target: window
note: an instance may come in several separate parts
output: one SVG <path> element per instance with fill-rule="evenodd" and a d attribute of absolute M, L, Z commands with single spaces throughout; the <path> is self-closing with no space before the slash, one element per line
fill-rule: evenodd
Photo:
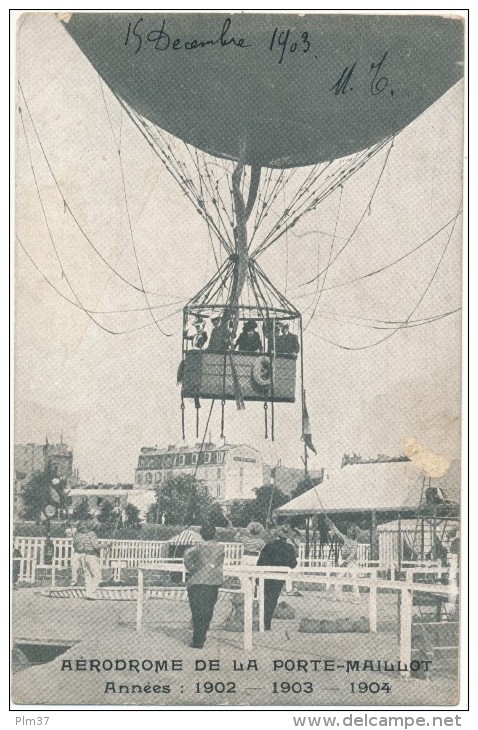
<path fill-rule="evenodd" d="M 221 468 L 217 468 L 217 479 L 221 479 L 222 477 L 222 472 Z"/>
<path fill-rule="evenodd" d="M 146 483 L 151 484 L 152 482 L 152 476 L 151 472 L 147 472 L 146 475 Z"/>
<path fill-rule="evenodd" d="M 171 479 L 172 475 L 172 472 L 171 471 L 167 471 L 165 476 L 166 480 L 167 480 Z"/>
<path fill-rule="evenodd" d="M 206 464 L 210 463 L 211 454 L 209 453 L 204 453 L 203 456 L 204 464 Z"/>
<path fill-rule="evenodd" d="M 138 484 L 143 484 L 143 475 L 140 471 L 139 473 L 138 471 L 136 480 Z"/>
<path fill-rule="evenodd" d="M 196 454 L 192 454 L 191 457 L 191 462 L 192 464 L 196 464 L 198 459 L 198 455 Z"/>
<path fill-rule="evenodd" d="M 216 496 L 221 496 L 221 485 L 219 484 L 217 484 L 216 489 Z"/>
<path fill-rule="evenodd" d="M 223 463 L 224 459 L 224 452 L 218 452 L 217 455 L 217 463 Z"/>
<path fill-rule="evenodd" d="M 173 465 L 172 459 L 173 458 L 169 456 L 165 458 L 165 465 L 168 469 L 169 468 Z"/>
<path fill-rule="evenodd" d="M 155 481 L 156 483 L 161 482 L 162 475 L 161 472 L 156 472 L 155 475 Z"/>
<path fill-rule="evenodd" d="M 115 508 L 120 507 L 120 499 L 119 497 L 115 497 L 114 500 L 114 506 Z"/>
<path fill-rule="evenodd" d="M 154 468 L 155 464 L 155 460 L 154 458 L 150 458 L 148 464 L 149 468 Z"/>
<path fill-rule="evenodd" d="M 183 454 L 181 455 L 176 456 L 175 460 L 175 464 L 180 466 L 184 465 L 185 461 L 185 458 Z"/>

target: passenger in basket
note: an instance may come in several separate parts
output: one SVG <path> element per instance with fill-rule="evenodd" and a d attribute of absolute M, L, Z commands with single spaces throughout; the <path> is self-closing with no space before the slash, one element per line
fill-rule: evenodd
<path fill-rule="evenodd" d="M 219 589 L 223 582 L 224 546 L 214 540 L 216 532 L 215 526 L 203 526 L 199 532 L 204 541 L 187 550 L 184 555 L 184 564 L 189 574 L 187 581 L 187 589 L 193 625 L 193 635 L 191 647 L 199 649 L 203 647 L 213 615 L 215 605 L 217 601 Z"/>
<path fill-rule="evenodd" d="M 290 534 L 290 529 L 286 526 L 275 528 L 274 535 L 274 539 L 263 547 L 257 562 L 257 566 L 282 566 L 291 568 L 295 568 L 297 564 L 297 560 L 294 547 L 288 541 Z M 270 580 L 266 579 L 264 582 L 264 624 L 265 630 L 271 630 L 271 623 L 285 580 Z"/>
<path fill-rule="evenodd" d="M 243 330 L 236 341 L 235 346 L 239 351 L 253 353 L 258 352 L 262 352 L 262 343 L 259 335 L 257 332 L 257 323 L 253 320 L 247 320 L 243 326 Z"/>
<path fill-rule="evenodd" d="M 197 314 L 192 322 L 187 325 L 184 332 L 184 339 L 191 341 L 193 348 L 202 349 L 208 340 L 208 336 L 205 330 L 205 321 L 203 317 Z"/>
<path fill-rule="evenodd" d="M 300 350 L 299 340 L 297 336 L 289 331 L 289 323 L 282 323 L 282 332 L 281 336 L 277 338 L 276 347 L 276 352 L 283 354 L 291 354 L 297 355 Z"/>
<path fill-rule="evenodd" d="M 225 324 L 220 316 L 216 316 L 210 319 L 213 327 L 210 334 L 208 348 L 209 350 L 213 350 L 217 352 L 223 352 L 230 349 L 231 341 L 231 329 L 229 325 L 230 323 Z"/>

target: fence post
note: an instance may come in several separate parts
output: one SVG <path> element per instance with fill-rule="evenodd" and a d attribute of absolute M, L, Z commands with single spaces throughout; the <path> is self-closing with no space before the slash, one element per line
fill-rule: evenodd
<path fill-rule="evenodd" d="M 406 674 L 409 675 L 409 667 L 411 659 L 411 647 L 412 625 L 412 599 L 413 593 L 410 588 L 401 588 L 401 594 L 402 598 L 401 602 L 400 633 L 400 660 L 402 664 L 407 666 Z"/>
<path fill-rule="evenodd" d="M 369 612 L 369 617 L 370 633 L 377 633 L 377 587 L 376 583 L 377 579 L 377 573 L 373 568 L 370 575 Z"/>
<path fill-rule="evenodd" d="M 258 588 L 257 586 L 258 594 L 259 616 L 259 632 L 264 632 L 265 628 L 264 621 L 264 579 L 262 576 L 258 578 Z"/>
<path fill-rule="evenodd" d="M 248 651 L 252 650 L 253 618 L 253 598 L 254 590 L 253 579 L 250 575 L 246 575 L 243 582 L 244 590 L 244 650 Z"/>
<path fill-rule="evenodd" d="M 292 579 L 292 575 L 290 573 L 286 579 L 286 583 L 285 588 L 287 593 L 292 593 L 293 589 Z"/>
<path fill-rule="evenodd" d="M 138 568 L 138 578 L 137 601 L 136 624 L 136 628 L 139 632 L 142 628 L 143 603 L 144 599 L 144 576 L 142 568 Z"/>

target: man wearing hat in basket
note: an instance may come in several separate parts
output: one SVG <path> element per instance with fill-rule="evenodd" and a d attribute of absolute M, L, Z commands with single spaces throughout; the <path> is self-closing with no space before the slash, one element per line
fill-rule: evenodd
<path fill-rule="evenodd" d="M 239 336 L 235 344 L 236 349 L 242 352 L 248 352 L 253 353 L 258 352 L 262 352 L 262 343 L 259 335 L 257 332 L 257 323 L 253 320 L 247 320 L 243 326 L 243 330 Z"/>

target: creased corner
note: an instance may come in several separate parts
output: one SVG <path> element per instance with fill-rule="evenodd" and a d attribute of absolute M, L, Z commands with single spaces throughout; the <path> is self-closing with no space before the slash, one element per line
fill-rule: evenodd
<path fill-rule="evenodd" d="M 445 475 L 450 466 L 451 462 L 446 458 L 426 449 L 422 444 L 415 439 L 407 439 L 405 443 L 404 450 L 405 454 L 415 466 L 424 471 L 432 478 L 439 478 Z"/>

